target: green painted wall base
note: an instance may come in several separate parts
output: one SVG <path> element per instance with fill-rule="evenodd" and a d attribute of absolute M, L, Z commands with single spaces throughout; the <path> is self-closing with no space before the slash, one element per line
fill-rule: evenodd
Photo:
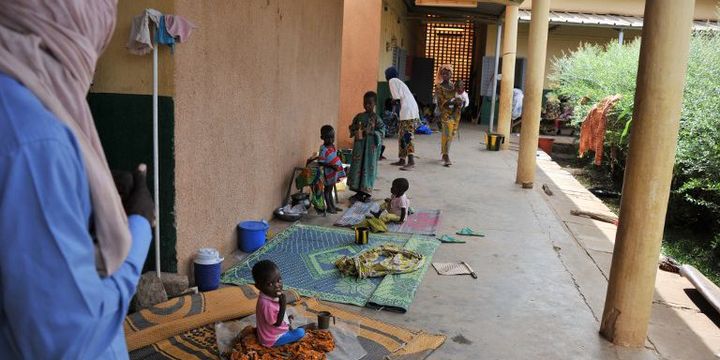
<path fill-rule="evenodd" d="M 112 169 L 125 170 L 132 170 L 140 163 L 146 163 L 149 169 L 148 186 L 153 192 L 153 180 L 152 97 L 148 95 L 138 95 L 99 93 L 90 93 L 87 98 L 109 164 Z M 176 246 L 175 199 L 174 121 L 174 103 L 172 97 L 159 97 L 159 159 L 160 173 L 161 267 L 164 272 L 177 272 Z M 152 245 L 143 271 L 153 270 L 155 266 L 154 243 Z"/>

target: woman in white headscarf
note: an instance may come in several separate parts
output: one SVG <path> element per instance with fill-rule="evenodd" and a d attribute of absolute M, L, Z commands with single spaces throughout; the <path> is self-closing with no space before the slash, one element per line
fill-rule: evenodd
<path fill-rule="evenodd" d="M 455 85 L 451 80 L 453 72 L 453 68 L 450 64 L 440 65 L 437 73 L 435 83 L 435 92 L 436 104 L 439 110 L 441 127 L 441 150 L 443 165 L 449 167 L 452 163 L 449 156 L 450 147 L 459 125 L 461 112 L 463 105 L 463 99 L 457 96 L 457 89 Z"/>
<path fill-rule="evenodd" d="M 150 224 L 154 221 L 153 205 L 145 181 L 144 164 L 135 175 L 133 191 L 123 206 L 110 172 L 85 98 L 93 76 L 97 59 L 110 40 L 115 24 L 116 2 L 111 0 L 3 0 L 0 9 L 0 249 L 0 353 L 9 358 L 128 358 L 121 326 L 137 283 L 151 240 Z"/>

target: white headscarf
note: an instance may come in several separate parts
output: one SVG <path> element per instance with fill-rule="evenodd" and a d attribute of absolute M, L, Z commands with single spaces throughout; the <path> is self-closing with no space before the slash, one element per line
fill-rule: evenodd
<path fill-rule="evenodd" d="M 114 29 L 117 0 L 3 0 L 0 9 L 0 71 L 16 79 L 36 95 L 44 105 L 71 129 L 80 146 L 90 189 L 97 242 L 96 247 L 98 272 L 102 275 L 111 274 L 120 267 L 128 253 L 132 242 L 127 223 L 127 218 L 107 164 L 104 154 L 86 99 L 98 58 L 109 42 Z"/>

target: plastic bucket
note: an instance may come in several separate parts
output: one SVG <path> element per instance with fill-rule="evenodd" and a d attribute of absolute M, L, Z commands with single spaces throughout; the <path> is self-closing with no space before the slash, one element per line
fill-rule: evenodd
<path fill-rule="evenodd" d="M 224 259 L 219 256 L 219 252 L 213 248 L 200 248 L 197 253 L 194 262 L 194 275 L 195 283 L 199 291 L 211 291 L 219 288 L 221 269 L 221 264 Z"/>
<path fill-rule="evenodd" d="M 492 151 L 498 151 L 500 150 L 500 146 L 503 142 L 504 144 L 505 139 L 504 135 L 499 134 L 495 133 L 488 133 L 487 135 L 486 133 L 486 138 L 487 150 Z"/>
<path fill-rule="evenodd" d="M 538 139 L 538 147 L 548 154 L 548 155 L 552 153 L 552 148 L 554 143 L 554 139 L 552 138 L 542 138 L 542 137 Z"/>
<path fill-rule="evenodd" d="M 238 245 L 241 251 L 248 253 L 254 252 L 265 244 L 267 231 L 269 228 L 269 224 L 264 220 L 259 221 L 244 221 L 237 225 L 238 237 Z"/>

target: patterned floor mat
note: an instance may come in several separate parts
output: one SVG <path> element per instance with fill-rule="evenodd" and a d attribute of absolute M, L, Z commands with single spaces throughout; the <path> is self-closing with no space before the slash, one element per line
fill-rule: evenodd
<path fill-rule="evenodd" d="M 420 284 L 439 242 L 432 238 L 406 234 L 370 234 L 369 244 L 363 246 L 354 244 L 354 232 L 346 229 L 330 228 L 306 225 L 294 225 L 279 234 L 269 243 L 223 274 L 221 282 L 237 285 L 253 283 L 251 271 L 253 265 L 261 260 L 270 259 L 280 267 L 285 288 L 293 289 L 302 295 L 333 302 L 344 303 L 360 306 L 369 305 L 402 312 L 407 311 Z M 344 255 L 353 256 L 370 247 L 382 244 L 393 244 L 420 252 L 426 257 L 424 265 L 417 271 L 407 274 L 387 276 L 383 278 L 358 279 L 341 275 L 334 265 L 335 260 Z"/>

